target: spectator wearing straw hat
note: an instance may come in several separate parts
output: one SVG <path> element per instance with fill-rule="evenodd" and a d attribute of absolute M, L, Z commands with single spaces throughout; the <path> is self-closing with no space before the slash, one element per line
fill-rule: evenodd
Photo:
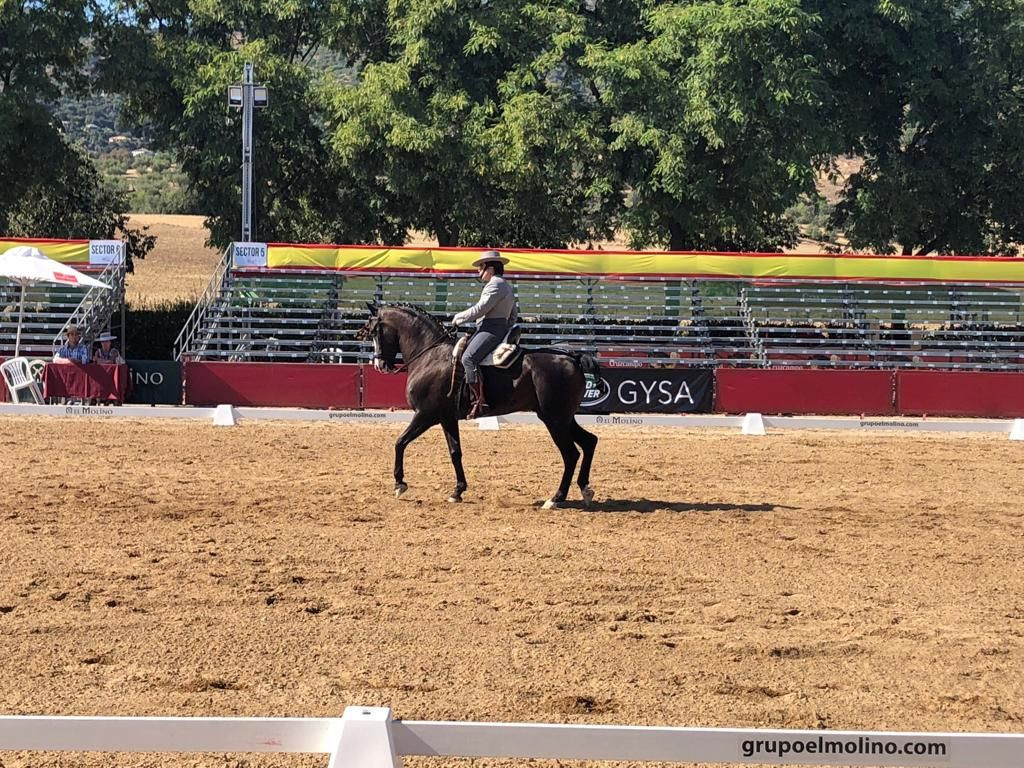
<path fill-rule="evenodd" d="M 79 329 L 74 325 L 69 325 L 66 330 L 66 341 L 56 352 L 54 358 L 54 362 L 75 362 L 83 364 L 89 363 L 91 358 L 89 347 L 81 341 Z"/>
<path fill-rule="evenodd" d="M 104 332 L 96 339 L 100 347 L 93 353 L 93 361 L 101 363 L 119 365 L 125 363 L 124 359 L 118 349 L 111 344 L 118 338 L 108 332 Z"/>

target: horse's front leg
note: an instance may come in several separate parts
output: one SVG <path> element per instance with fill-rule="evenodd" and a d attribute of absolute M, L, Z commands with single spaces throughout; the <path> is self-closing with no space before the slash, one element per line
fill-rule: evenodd
<path fill-rule="evenodd" d="M 395 487 L 395 496 L 400 497 L 407 491 L 408 487 L 404 480 L 404 454 L 407 446 L 429 428 L 438 423 L 436 417 L 429 417 L 420 412 L 416 412 L 407 428 L 397 440 L 395 446 L 395 463 L 394 467 Z"/>
<path fill-rule="evenodd" d="M 457 417 L 453 416 L 442 420 L 442 427 L 444 431 L 452 463 L 456 476 L 456 486 L 448 500 L 452 502 L 461 502 L 463 494 L 468 487 L 462 462 L 461 444 Z"/>

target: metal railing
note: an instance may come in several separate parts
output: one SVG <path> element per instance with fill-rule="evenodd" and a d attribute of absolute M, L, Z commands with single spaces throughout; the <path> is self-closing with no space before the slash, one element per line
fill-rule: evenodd
<path fill-rule="evenodd" d="M 221 299 L 230 283 L 230 269 L 232 258 L 232 248 L 228 246 L 223 253 L 206 288 L 176 339 L 174 345 L 174 359 L 180 361 L 186 356 L 195 356 L 201 358 L 206 348 L 206 341 L 196 345 L 196 339 L 200 332 L 207 330 L 214 324 L 208 322 L 212 307 Z"/>
<path fill-rule="evenodd" d="M 115 311 L 121 308 L 124 302 L 126 265 L 124 258 L 107 265 L 96 278 L 111 288 L 91 287 L 52 340 L 52 349 L 54 353 L 63 345 L 67 327 L 74 325 L 78 327 L 82 341 L 87 344 L 91 344 L 98 333 L 106 327 Z"/>

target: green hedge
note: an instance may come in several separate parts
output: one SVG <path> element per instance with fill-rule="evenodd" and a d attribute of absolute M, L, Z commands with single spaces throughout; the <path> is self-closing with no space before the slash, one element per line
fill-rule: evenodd
<path fill-rule="evenodd" d="M 126 311 L 126 333 L 125 348 L 127 352 L 126 357 L 143 360 L 172 360 L 174 353 L 174 342 L 194 308 L 196 301 L 186 300 L 176 300 L 144 305 L 138 307 L 128 304 Z"/>

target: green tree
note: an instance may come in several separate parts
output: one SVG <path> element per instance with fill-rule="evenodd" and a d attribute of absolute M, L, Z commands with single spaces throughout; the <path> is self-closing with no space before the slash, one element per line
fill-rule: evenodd
<path fill-rule="evenodd" d="M 602 111 L 581 85 L 579 58 L 586 44 L 586 19 L 574 1 L 529 2 L 500 0 L 485 3 L 438 0 L 401 0 L 387 4 L 350 4 L 340 8 L 333 33 L 335 45 L 350 45 L 361 64 L 356 83 L 336 83 L 331 119 L 334 147 L 340 160 L 357 175 L 373 180 L 403 226 L 431 232 L 442 245 L 557 246 L 610 234 L 620 199 L 605 153 Z"/>
<path fill-rule="evenodd" d="M 65 92 L 83 92 L 89 85 L 84 69 L 89 51 L 87 39 L 98 8 L 86 0 L 4 0 L 0 5 L 0 158 L 0 232 L 10 235 L 79 238 L 108 238 L 118 234 L 125 240 L 130 270 L 134 259 L 143 257 L 153 246 L 153 238 L 128 227 L 125 217 L 126 201 L 101 183 L 89 159 L 69 144 L 46 106 Z"/>
<path fill-rule="evenodd" d="M 63 89 L 83 88 L 85 84 L 80 72 L 87 53 L 83 40 L 89 31 L 85 0 L 55 0 L 51 2 L 1 0 L 0 5 L 0 158 L 0 228 L 12 205 L 33 185 L 51 183 L 66 157 L 67 150 L 58 126 L 43 105 L 58 97 Z"/>
<path fill-rule="evenodd" d="M 155 246 L 155 237 L 146 234 L 145 230 L 128 226 L 127 207 L 125 196 L 105 184 L 88 158 L 70 149 L 65 156 L 63 165 L 53 175 L 53 183 L 31 185 L 8 213 L 5 229 L 10 236 L 35 237 L 42 235 L 55 238 L 121 239 L 125 246 L 127 272 L 133 272 L 135 259 L 144 257 Z"/>
<path fill-rule="evenodd" d="M 624 216 L 633 246 L 666 245 L 671 249 L 775 250 L 796 241 L 796 228 L 784 213 L 802 194 L 812 193 L 816 167 L 822 166 L 834 145 L 833 132 L 822 110 L 829 100 L 816 53 L 821 44 L 817 16 L 804 10 L 799 0 L 727 0 L 723 2 L 649 3 L 639 9 L 642 28 L 632 41 L 595 39 L 586 58 L 601 100 L 611 112 L 612 146 L 621 164 L 624 183 L 630 191 L 630 204 Z"/>
<path fill-rule="evenodd" d="M 1024 5 L 1003 0 L 903 0 L 899 2 L 820 3 L 831 42 L 830 65 L 849 150 L 864 157 L 864 167 L 850 178 L 835 212 L 834 225 L 843 230 L 853 247 L 908 254 L 951 253 L 1007 253 L 1024 244 L 1024 192 L 1019 181 L 1024 172 Z"/>
<path fill-rule="evenodd" d="M 137 124 L 146 125 L 156 146 L 174 154 L 188 178 L 197 206 L 207 213 L 212 243 L 220 247 L 238 238 L 241 176 L 240 143 L 241 114 L 226 107 L 227 87 L 240 80 L 245 60 L 255 61 L 256 79 L 270 89 L 270 106 L 255 115 L 254 223 L 259 239 L 287 241 L 400 241 L 404 235 L 370 192 L 335 162 L 324 137 L 323 98 L 317 77 L 306 64 L 327 34 L 328 0 L 237 0 L 126 0 L 115 2 L 99 36 L 101 55 L 98 65 L 105 88 L 125 94 L 124 117 Z"/>

